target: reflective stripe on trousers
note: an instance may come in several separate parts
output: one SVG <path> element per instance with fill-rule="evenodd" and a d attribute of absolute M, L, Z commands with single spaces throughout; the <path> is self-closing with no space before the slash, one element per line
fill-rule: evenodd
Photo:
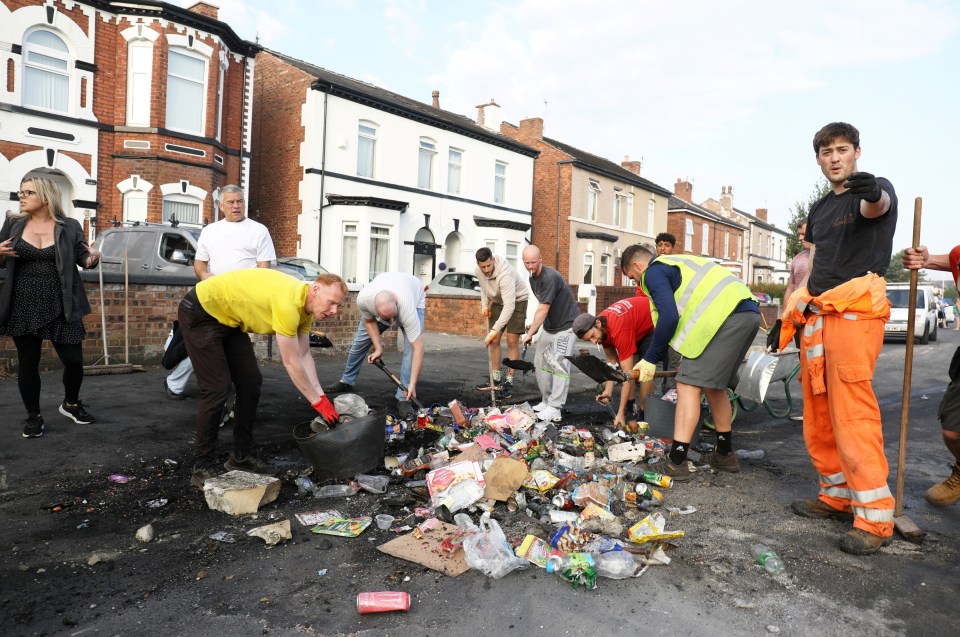
<path fill-rule="evenodd" d="M 819 316 L 809 332 L 805 328 L 801 351 L 802 363 L 806 372 L 808 351 L 813 361 L 822 356 L 823 393 L 815 393 L 811 374 L 801 374 L 804 398 L 804 438 L 814 466 L 820 476 L 820 500 L 835 508 L 854 513 L 854 527 L 885 537 L 892 535 L 894 500 L 887 484 L 888 466 L 884 451 L 879 407 L 871 383 L 875 366 L 883 341 L 883 319 L 854 319 L 825 313 Z"/>

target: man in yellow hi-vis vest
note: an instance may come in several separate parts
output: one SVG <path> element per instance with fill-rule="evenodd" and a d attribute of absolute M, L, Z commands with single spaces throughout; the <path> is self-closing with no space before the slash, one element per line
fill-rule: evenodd
<path fill-rule="evenodd" d="M 725 390 L 735 383 L 738 370 L 758 331 L 760 318 L 758 301 L 743 282 L 726 269 L 707 258 L 678 255 L 655 255 L 650 247 L 635 244 L 625 250 L 621 260 L 621 268 L 626 275 L 639 282 L 643 291 L 650 299 L 655 327 L 652 344 L 635 367 L 641 383 L 652 379 L 658 362 L 665 355 L 668 345 L 682 356 L 677 377 L 677 407 L 674 426 L 674 438 L 668 457 L 660 471 L 678 481 L 691 478 L 687 454 L 699 417 L 701 392 L 707 397 L 716 427 L 717 448 L 703 457 L 716 470 L 735 472 L 740 469 L 737 457 L 732 450 L 732 409 Z"/>

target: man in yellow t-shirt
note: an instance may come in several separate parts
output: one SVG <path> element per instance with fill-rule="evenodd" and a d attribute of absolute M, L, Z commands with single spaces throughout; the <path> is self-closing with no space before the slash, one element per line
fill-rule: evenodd
<path fill-rule="evenodd" d="M 328 423 L 335 423 L 339 417 L 319 382 L 309 346 L 308 335 L 313 321 L 334 316 L 345 300 L 347 289 L 342 279 L 335 274 L 323 274 L 310 284 L 275 270 L 257 268 L 227 272 L 201 281 L 180 303 L 178 317 L 187 351 L 193 362 L 200 391 L 196 420 L 196 457 L 191 482 L 201 489 L 206 479 L 217 476 L 215 453 L 221 410 L 231 383 L 236 386 L 234 449 L 224 466 L 228 471 L 237 469 L 272 475 L 277 473 L 277 467 L 266 464 L 254 455 L 252 430 L 259 400 L 262 378 L 248 333 L 276 335 L 283 364 L 296 387 Z"/>

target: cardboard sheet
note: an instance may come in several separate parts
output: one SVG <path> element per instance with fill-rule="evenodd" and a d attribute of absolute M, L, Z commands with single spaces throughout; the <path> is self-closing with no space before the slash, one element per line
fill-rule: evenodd
<path fill-rule="evenodd" d="M 505 501 L 520 488 L 528 474 L 528 467 L 524 462 L 508 458 L 496 458 L 491 464 L 484 476 L 486 486 L 484 497 L 499 501 Z"/>
<path fill-rule="evenodd" d="M 459 528 L 454 525 L 441 522 L 438 526 L 423 534 L 422 539 L 417 539 L 412 532 L 396 538 L 378 547 L 379 551 L 397 558 L 416 563 L 438 572 L 453 577 L 459 576 L 469 570 L 462 548 L 458 548 L 453 555 L 447 556 L 438 550 L 441 543 L 448 537 L 452 536 Z"/>

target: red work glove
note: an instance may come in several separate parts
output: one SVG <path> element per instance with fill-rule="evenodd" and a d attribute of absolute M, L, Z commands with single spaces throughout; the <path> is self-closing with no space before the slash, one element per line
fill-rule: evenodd
<path fill-rule="evenodd" d="M 322 395 L 319 400 L 311 405 L 321 415 L 328 425 L 335 425 L 339 420 L 339 415 L 336 411 L 333 404 L 326 395 Z"/>

